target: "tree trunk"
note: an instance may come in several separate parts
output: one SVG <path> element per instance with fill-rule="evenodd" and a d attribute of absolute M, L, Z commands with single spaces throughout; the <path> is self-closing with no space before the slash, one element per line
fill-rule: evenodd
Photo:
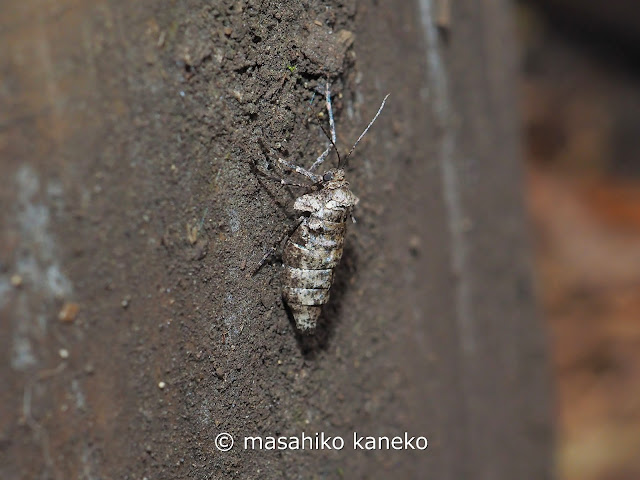
<path fill-rule="evenodd" d="M 522 174 L 515 103 L 515 56 L 507 1 L 457 1 L 445 29 L 436 29 L 437 7 L 432 1 L 351 0 L 326 2 L 190 1 L 39 2 L 6 1 L 1 15 L 0 166 L 0 350 L 4 352 L 0 398 L 0 477 L 5 478 L 402 478 L 477 479 L 550 478 L 551 443 L 546 352 L 535 310 L 522 198 Z M 274 183 L 278 157 L 308 167 L 328 143 L 319 125 L 328 127 L 322 93 L 327 78 L 331 83 L 340 151 L 347 151 L 377 110 L 386 92 L 391 95 L 381 115 L 349 160 L 347 175 L 360 203 L 348 228 L 347 246 L 316 336 L 297 335 L 281 299 L 279 259 L 275 258 L 252 275 L 260 259 L 297 217 L 291 205 L 302 189 Z M 286 437 L 288 448 L 304 435 L 312 438 L 300 449 L 251 449 L 244 437 Z M 401 448 L 365 450 L 367 437 L 402 437 Z M 234 448 L 224 453 L 215 442 L 222 431 L 234 435 Z M 409 449 L 404 434 L 428 439 L 428 449 Z"/>

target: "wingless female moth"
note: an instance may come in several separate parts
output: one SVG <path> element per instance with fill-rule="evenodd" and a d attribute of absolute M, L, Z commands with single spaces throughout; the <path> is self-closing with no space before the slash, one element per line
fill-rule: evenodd
<path fill-rule="evenodd" d="M 294 209 L 302 213 L 286 242 L 283 252 L 282 296 L 293 315 L 297 329 L 303 333 L 314 333 L 323 305 L 329 301 L 329 291 L 333 281 L 334 270 L 341 260 L 345 239 L 347 221 L 359 199 L 352 193 L 346 180 L 345 171 L 347 160 L 380 114 L 389 95 L 385 97 L 375 116 L 357 140 L 346 157 L 342 158 L 336 146 L 336 137 L 329 82 L 327 81 L 325 94 L 331 136 L 327 135 L 331 143 L 308 170 L 281 159 L 277 161 L 284 167 L 309 179 L 312 184 L 297 184 L 281 179 L 281 184 L 307 187 L 308 193 L 301 195 L 295 200 Z M 333 147 L 338 157 L 338 167 L 329 169 L 322 175 L 314 173 L 327 157 Z M 268 257 L 274 253 L 275 246 L 261 260 L 256 271 L 262 266 Z M 282 238 L 276 244 L 281 244 Z"/>

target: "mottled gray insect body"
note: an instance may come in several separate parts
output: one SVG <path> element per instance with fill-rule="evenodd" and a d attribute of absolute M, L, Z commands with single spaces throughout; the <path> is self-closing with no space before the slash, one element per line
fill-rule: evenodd
<path fill-rule="evenodd" d="M 339 264 L 343 251 L 347 220 L 350 216 L 352 208 L 360 201 L 350 190 L 343 171 L 338 169 L 333 169 L 324 174 L 320 190 L 303 195 L 296 200 L 294 206 L 295 210 L 309 213 L 308 217 L 302 217 L 301 222 L 285 246 L 283 254 L 283 297 L 292 312 L 298 329 L 304 332 L 314 331 L 323 305 L 329 301 L 329 292 L 333 279 L 334 268 Z"/>
<path fill-rule="evenodd" d="M 380 114 L 388 96 L 386 96 L 373 119 L 357 140 L 346 157 L 342 158 L 335 144 L 336 138 L 329 86 L 327 82 L 326 89 L 326 102 L 331 132 L 330 144 L 308 170 L 279 158 L 279 163 L 286 168 L 309 179 L 313 183 L 309 187 L 312 191 L 302 195 L 295 200 L 294 209 L 304 214 L 298 221 L 297 226 L 286 242 L 283 253 L 282 295 L 293 315 L 298 330 L 304 333 L 311 333 L 315 330 L 323 305 L 329 301 L 329 291 L 333 281 L 334 270 L 342 258 L 345 239 L 347 221 L 359 200 L 351 191 L 342 168 L 353 151 Z M 322 175 L 313 173 L 325 160 L 331 149 L 335 149 L 339 159 L 338 168 L 330 169 Z M 281 183 L 286 185 L 303 186 L 283 179 Z M 260 261 L 259 268 L 275 248 Z"/>

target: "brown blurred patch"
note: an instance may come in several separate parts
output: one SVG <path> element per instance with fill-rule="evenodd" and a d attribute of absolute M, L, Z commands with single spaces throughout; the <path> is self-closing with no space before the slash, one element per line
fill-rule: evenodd
<path fill-rule="evenodd" d="M 533 169 L 529 173 L 530 209 L 535 226 L 537 241 L 536 247 L 540 292 L 554 342 L 553 359 L 557 384 L 560 446 L 559 463 L 561 478 L 574 479 L 630 478 L 611 474 L 618 471 L 640 475 L 640 458 L 636 455 L 640 444 L 640 230 L 634 216 L 621 215 L 617 203 L 609 204 L 619 193 L 615 184 L 578 181 Z M 640 210 L 640 194 L 625 198 L 624 211 Z"/>
<path fill-rule="evenodd" d="M 559 478 L 574 480 L 628 479 L 640 477 L 640 292 L 640 163 L 636 160 L 640 154 L 640 78 L 633 63 L 611 62 L 600 44 L 597 51 L 582 37 L 569 34 L 548 23 L 532 9 L 520 11 L 525 48 L 522 83 L 522 106 L 528 165 L 528 195 L 530 212 L 534 227 L 539 291 L 553 341 L 553 361 L 556 380 L 559 448 L 557 454 Z"/>

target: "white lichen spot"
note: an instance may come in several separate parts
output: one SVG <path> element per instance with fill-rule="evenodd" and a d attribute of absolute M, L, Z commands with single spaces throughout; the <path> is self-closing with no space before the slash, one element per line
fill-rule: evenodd
<path fill-rule="evenodd" d="M 23 370 L 37 363 L 37 356 L 32 343 L 34 338 L 42 338 L 46 333 L 47 322 L 56 316 L 51 314 L 55 307 L 55 301 L 70 295 L 73 289 L 70 281 L 63 273 L 58 255 L 58 243 L 51 231 L 51 205 L 60 205 L 63 192 L 60 183 L 50 183 L 43 187 L 37 174 L 29 165 L 22 165 L 15 174 L 16 198 L 15 207 L 12 213 L 14 230 L 6 234 L 18 235 L 20 245 L 12 264 L 13 279 L 0 278 L 0 305 L 6 304 L 9 293 L 6 288 L 7 283 L 16 286 L 16 279 L 20 278 L 19 287 L 14 289 L 15 306 L 13 312 L 11 364 L 14 369 Z"/>
<path fill-rule="evenodd" d="M 71 383 L 71 389 L 73 393 L 75 401 L 76 408 L 82 411 L 86 409 L 86 398 L 84 392 L 83 392 L 79 382 L 77 379 L 73 379 Z"/>
<path fill-rule="evenodd" d="M 69 281 L 60 270 L 59 265 L 53 264 L 48 267 L 46 273 L 46 287 L 56 298 L 62 298 L 71 292 L 71 285 Z"/>
<path fill-rule="evenodd" d="M 12 344 L 13 349 L 12 353 L 11 362 L 12 367 L 17 370 L 23 370 L 36 364 L 36 360 L 31 343 L 26 336 L 19 335 L 15 335 Z"/>
<path fill-rule="evenodd" d="M 229 220 L 229 226 L 232 233 L 235 234 L 240 230 L 240 221 L 238 213 L 235 209 L 231 208 L 227 212 Z"/>
<path fill-rule="evenodd" d="M 200 423 L 206 426 L 211 423 L 211 409 L 210 400 L 206 397 L 201 404 L 198 417 Z"/>

